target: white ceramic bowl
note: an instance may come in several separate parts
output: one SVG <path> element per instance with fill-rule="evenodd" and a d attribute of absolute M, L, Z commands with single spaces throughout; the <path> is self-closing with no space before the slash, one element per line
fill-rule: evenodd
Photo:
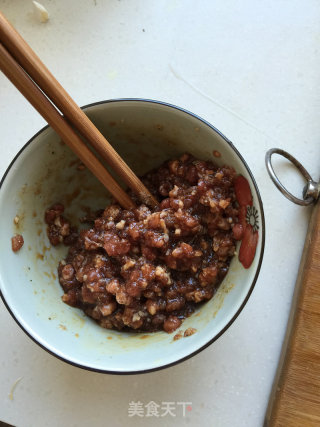
<path fill-rule="evenodd" d="M 182 324 L 182 330 L 191 327 L 198 329 L 196 334 L 173 342 L 174 333 L 126 333 L 103 329 L 79 310 L 68 306 L 61 301 L 62 290 L 57 279 L 57 264 L 66 252 L 66 247 L 56 248 L 50 247 L 43 218 L 45 209 L 58 200 L 67 205 L 66 216 L 76 221 L 82 206 L 87 205 L 97 209 L 108 205 L 108 195 L 99 182 L 87 171 L 77 171 L 73 154 L 61 141 L 51 128 L 46 127 L 39 131 L 20 151 L 11 163 L 1 181 L 0 200 L 0 273 L 1 295 L 5 304 L 13 317 L 25 332 L 44 349 L 63 360 L 79 367 L 102 372 L 125 374 L 146 372 L 170 366 L 196 354 L 217 339 L 237 317 L 250 296 L 258 276 L 263 256 L 265 228 L 262 202 L 254 179 L 245 161 L 230 141 L 211 125 L 193 114 L 168 104 L 146 100 L 123 99 L 96 103 L 83 108 L 87 114 L 137 174 L 142 174 L 166 160 L 187 151 L 199 158 L 211 159 L 217 163 L 231 165 L 249 180 L 255 206 L 258 212 L 259 240 L 254 261 L 249 269 L 244 269 L 235 256 L 232 261 L 229 272 L 214 298 L 205 304 Z M 14 233 L 21 233 L 26 241 L 19 253 L 12 253 L 10 239 Z M 13 221 L 17 214 L 21 218 L 17 227 Z M 214 149 L 221 153 L 220 159 L 213 156 Z"/>

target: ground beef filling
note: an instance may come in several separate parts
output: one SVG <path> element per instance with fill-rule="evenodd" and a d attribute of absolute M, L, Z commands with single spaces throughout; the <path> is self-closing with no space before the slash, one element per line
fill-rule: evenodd
<path fill-rule="evenodd" d="M 156 331 L 161 329 L 171 333 L 180 326 L 183 320 L 193 312 L 197 304 L 211 299 L 220 283 L 227 273 L 231 259 L 235 252 L 235 241 L 232 231 L 233 227 L 238 221 L 238 208 L 233 185 L 236 175 L 234 169 L 227 166 L 217 167 L 211 162 L 198 160 L 185 153 L 180 159 L 167 162 L 159 168 L 145 175 L 142 180 L 161 204 L 153 211 L 143 204 L 130 212 L 115 204 L 108 206 L 103 212 L 89 218 L 91 228 L 77 232 L 63 215 L 64 207 L 60 204 L 56 204 L 46 211 L 45 219 L 48 225 L 48 236 L 52 244 L 64 243 L 70 246 L 66 259 L 61 261 L 58 268 L 59 280 L 64 292 L 63 301 L 71 306 L 80 308 L 105 328 L 123 330 Z"/>
<path fill-rule="evenodd" d="M 24 239 L 22 235 L 18 234 L 17 234 L 11 238 L 12 250 L 14 252 L 15 252 L 19 251 L 22 247 L 24 243 Z"/>

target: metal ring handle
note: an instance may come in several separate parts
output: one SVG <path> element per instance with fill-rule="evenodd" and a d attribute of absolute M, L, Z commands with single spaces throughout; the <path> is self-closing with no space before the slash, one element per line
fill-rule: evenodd
<path fill-rule="evenodd" d="M 266 154 L 265 159 L 267 170 L 271 179 L 276 186 L 286 198 L 295 203 L 302 206 L 307 206 L 315 202 L 316 198 L 310 195 L 305 186 L 304 195 L 307 196 L 303 199 L 298 198 L 291 194 L 282 184 L 275 173 L 271 162 L 271 158 L 273 154 L 278 154 L 288 159 L 298 169 L 302 176 L 306 179 L 308 188 L 311 185 L 320 185 L 315 183 L 310 175 L 307 171 L 298 160 L 291 155 L 287 152 L 281 149 L 277 148 L 269 149 Z"/>

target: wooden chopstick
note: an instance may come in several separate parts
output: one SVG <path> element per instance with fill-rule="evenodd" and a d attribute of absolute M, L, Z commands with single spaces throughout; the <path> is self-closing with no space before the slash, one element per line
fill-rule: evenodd
<path fill-rule="evenodd" d="M 150 206 L 155 207 L 158 203 L 145 186 L 118 154 L 85 114 L 74 101 L 54 77 L 27 43 L 0 12 L 0 40 L 8 51 L 26 71 L 45 94 L 87 141 L 88 141 L 140 199 L 142 202 Z"/>
<path fill-rule="evenodd" d="M 0 42 L 0 68 L 8 78 L 43 117 L 54 130 L 59 134 L 62 139 L 75 153 L 80 159 L 95 175 L 125 209 L 131 209 L 135 207 L 134 203 L 127 194 L 114 179 L 72 128 L 35 84 L 24 70 L 20 66 L 4 47 Z"/>

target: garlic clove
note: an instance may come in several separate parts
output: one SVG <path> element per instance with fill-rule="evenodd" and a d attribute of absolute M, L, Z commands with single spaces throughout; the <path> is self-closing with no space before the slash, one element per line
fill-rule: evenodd
<path fill-rule="evenodd" d="M 49 16 L 48 12 L 44 6 L 38 2 L 37 1 L 33 1 L 34 12 L 35 16 L 39 22 L 45 23 L 49 20 Z"/>

